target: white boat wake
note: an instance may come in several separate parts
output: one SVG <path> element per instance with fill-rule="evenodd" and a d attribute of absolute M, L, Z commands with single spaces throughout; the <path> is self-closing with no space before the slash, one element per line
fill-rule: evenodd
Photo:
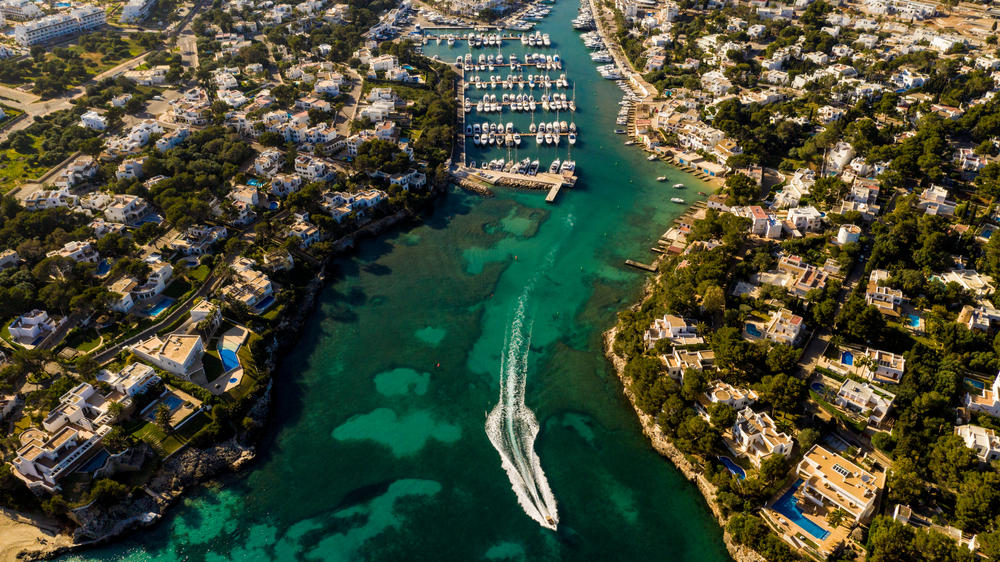
<path fill-rule="evenodd" d="M 534 449 L 534 442 L 540 428 L 533 412 L 525 405 L 524 396 L 531 336 L 531 326 L 525 326 L 525 308 L 530 290 L 530 283 L 518 300 L 515 316 L 505 340 L 505 349 L 501 361 L 500 395 L 498 403 L 487 416 L 485 429 L 490 441 L 500 454 L 502 466 L 508 475 L 519 503 L 527 514 L 543 527 L 556 530 L 558 522 L 557 504 L 541 466 L 539 458 Z"/>

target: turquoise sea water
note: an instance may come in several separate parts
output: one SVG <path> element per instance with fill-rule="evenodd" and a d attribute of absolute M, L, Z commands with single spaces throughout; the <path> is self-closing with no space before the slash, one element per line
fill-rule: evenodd
<path fill-rule="evenodd" d="M 645 158 L 612 133 L 620 90 L 600 78 L 569 21 L 576 15 L 576 2 L 562 0 L 540 28 L 551 34 L 576 90 L 581 143 L 573 151 L 582 180 L 550 207 L 539 192 L 503 192 L 487 200 L 455 190 L 449 193 L 422 225 L 363 243 L 356 257 L 341 260 L 298 344 L 276 373 L 273 430 L 263 444 L 261 458 L 250 470 L 194 493 L 155 527 L 140 531 L 118 545 L 81 554 L 84 559 L 119 560 L 726 560 L 720 532 L 694 487 L 650 448 L 601 351 L 601 331 L 613 325 L 615 313 L 637 299 L 643 276 L 622 266 L 624 258 L 651 259 L 648 249 L 682 209 L 668 202 L 672 183 L 685 182 L 692 197 L 698 181 Z M 501 357 L 506 351 L 508 330 L 523 294 L 525 326 L 530 326 L 525 401 L 541 427 L 535 449 L 559 508 L 559 530 L 546 530 L 524 513 L 484 429 L 486 415 L 498 401 Z M 441 45 L 442 59 L 466 52 Z"/>

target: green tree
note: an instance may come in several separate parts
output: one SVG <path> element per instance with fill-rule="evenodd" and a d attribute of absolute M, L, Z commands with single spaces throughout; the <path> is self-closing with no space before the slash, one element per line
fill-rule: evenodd
<path fill-rule="evenodd" d="M 90 494 L 91 501 L 94 501 L 102 505 L 108 506 L 113 504 L 127 495 L 127 488 L 122 484 L 114 480 L 105 478 L 95 482 L 91 489 Z"/>
<path fill-rule="evenodd" d="M 712 426 L 716 429 L 723 430 L 732 427 L 736 419 L 736 412 L 733 408 L 726 404 L 716 402 L 710 405 L 708 409 Z"/>
<path fill-rule="evenodd" d="M 157 408 L 155 414 L 155 424 L 165 431 L 169 431 L 171 427 L 171 411 L 165 404 L 161 403 Z"/>
<path fill-rule="evenodd" d="M 738 205 L 746 205 L 756 200 L 759 195 L 760 191 L 755 181 L 743 173 L 738 172 L 729 176 L 726 180 L 725 184 L 726 190 L 731 199 L 731 203 Z"/>
<path fill-rule="evenodd" d="M 886 482 L 889 489 L 889 498 L 891 502 L 909 505 L 915 502 L 922 497 L 925 491 L 923 481 L 917 472 L 915 463 L 911 458 L 903 457 L 896 460 L 893 467 L 889 472 Z"/>
<path fill-rule="evenodd" d="M 800 451 L 804 453 L 810 449 L 814 445 L 818 442 L 821 436 L 820 432 L 814 428 L 805 428 L 799 432 L 796 438 Z"/>

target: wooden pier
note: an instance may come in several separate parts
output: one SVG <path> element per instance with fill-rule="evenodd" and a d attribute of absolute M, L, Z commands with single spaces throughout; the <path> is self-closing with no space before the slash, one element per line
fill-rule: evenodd
<path fill-rule="evenodd" d="M 625 264 L 632 267 L 650 272 L 656 272 L 657 268 L 653 265 L 646 264 L 630 259 L 625 260 Z"/>

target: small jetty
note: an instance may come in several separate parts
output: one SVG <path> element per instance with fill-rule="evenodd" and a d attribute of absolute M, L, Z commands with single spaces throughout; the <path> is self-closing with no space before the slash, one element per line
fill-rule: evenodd
<path fill-rule="evenodd" d="M 650 272 L 656 272 L 657 270 L 656 266 L 643 263 L 630 259 L 625 260 L 625 264 L 632 267 Z"/>
<path fill-rule="evenodd" d="M 567 172 L 558 173 L 540 172 L 531 176 L 495 170 L 482 170 L 459 165 L 451 173 L 454 182 L 465 189 L 485 195 L 493 195 L 490 186 L 498 186 L 518 189 L 541 190 L 547 190 L 546 202 L 553 204 L 562 188 L 571 188 L 576 184 L 577 178 L 574 174 Z"/>

